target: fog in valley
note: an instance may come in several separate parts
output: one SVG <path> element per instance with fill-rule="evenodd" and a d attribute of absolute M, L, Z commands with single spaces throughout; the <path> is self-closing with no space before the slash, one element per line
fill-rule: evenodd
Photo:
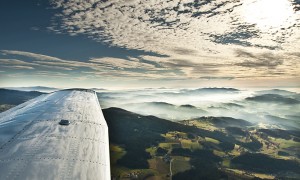
<path fill-rule="evenodd" d="M 188 89 L 162 89 L 148 89 L 140 90 L 116 91 L 110 92 L 103 90 L 98 92 L 98 95 L 102 108 L 117 107 L 133 112 L 144 115 L 151 115 L 168 120 L 175 121 L 188 120 L 205 116 L 222 117 L 231 117 L 237 119 L 242 119 L 250 122 L 257 126 L 265 128 L 299 129 L 300 125 L 299 121 L 300 115 L 300 94 L 293 91 L 275 89 L 265 90 L 243 90 L 231 88 L 210 88 Z"/>

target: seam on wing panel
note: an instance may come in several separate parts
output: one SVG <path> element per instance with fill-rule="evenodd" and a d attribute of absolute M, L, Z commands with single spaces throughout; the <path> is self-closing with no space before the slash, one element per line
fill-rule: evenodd
<path fill-rule="evenodd" d="M 23 132 L 29 128 L 31 128 L 29 127 L 40 120 L 37 120 L 38 118 L 39 117 L 45 113 L 46 113 L 46 110 L 40 114 L 33 120 L 24 126 L 23 129 L 22 129 L 19 131 L 10 139 L 0 147 L 0 152 L 1 152 L 8 146 L 14 142 Z M 61 100 L 64 98 L 62 98 L 58 100 L 54 103 L 59 103 L 57 102 Z"/>
<path fill-rule="evenodd" d="M 74 161 L 78 161 L 86 163 L 98 164 L 100 165 L 107 166 L 107 165 L 96 161 L 84 160 L 85 159 L 68 158 L 52 157 L 53 158 L 45 157 L 42 157 L 38 158 L 33 158 L 29 161 L 28 159 L 20 158 L 13 159 L 12 157 L 12 159 L 0 160 L 0 164 L 2 162 L 19 161 L 26 161 L 30 162 L 38 160 L 59 160 Z"/>
<path fill-rule="evenodd" d="M 62 168 L 59 169 L 59 176 L 60 178 L 58 179 L 62 179 L 62 180 L 67 178 L 69 174 L 68 171 L 68 164 L 69 166 L 68 160 L 64 159 L 60 159 L 63 161 L 63 165 Z M 71 156 L 72 158 L 72 154 L 70 154 L 72 150 L 73 148 L 74 150 L 74 143 L 75 145 L 74 141 L 71 141 L 71 144 L 70 142 L 68 150 L 69 151 L 65 152 L 65 156 L 66 154 L 68 158 L 66 159 L 70 159 Z"/>
<path fill-rule="evenodd" d="M 89 138 L 82 137 L 70 136 L 62 136 L 50 135 L 48 136 L 34 136 L 20 137 L 17 139 L 24 139 L 39 138 L 43 138 L 41 137 L 50 138 L 70 138 L 83 140 L 87 140 L 96 142 L 100 142 L 105 144 L 105 142 L 97 139 Z"/>
<path fill-rule="evenodd" d="M 64 165 L 60 172 L 60 175 L 61 179 L 70 179 L 72 169 L 74 169 L 74 165 L 75 163 L 65 160 L 64 161 Z M 75 139 L 71 141 L 70 146 L 68 150 L 68 151 L 67 155 L 69 159 L 75 159 L 75 157 L 77 157 L 80 140 L 79 142 L 78 138 L 73 138 Z M 86 114 L 87 107 L 85 107 L 84 110 L 84 114 Z"/>
<path fill-rule="evenodd" d="M 99 126 L 105 126 L 103 124 L 90 121 L 78 120 L 74 120 L 74 122 L 75 124 L 80 123 L 91 124 Z M 55 119 L 51 120 L 41 119 L 43 120 L 38 120 L 34 121 L 37 123 L 50 122 L 58 122 L 62 119 Z"/>
<path fill-rule="evenodd" d="M 75 159 L 76 156 L 77 158 L 80 141 L 77 138 L 74 142 L 73 140 L 73 145 L 71 149 L 69 151 L 70 157 L 68 158 L 72 159 Z M 74 167 L 75 163 L 68 161 L 67 162 L 67 171 L 66 175 L 67 175 L 65 179 L 72 179 L 71 176 L 71 172 L 73 168 L 74 170 Z"/>
<path fill-rule="evenodd" d="M 36 153 L 40 148 L 42 140 L 41 138 L 37 138 L 39 139 L 32 145 L 31 146 L 31 151 L 28 151 L 23 154 L 22 155 L 23 158 L 27 160 L 25 161 L 21 161 L 24 163 L 17 163 L 15 167 L 11 169 L 11 171 L 7 174 L 7 178 L 8 180 L 15 179 L 23 172 L 26 167 L 26 166 L 30 161 L 27 159 L 33 159 L 33 158 L 36 154 Z M 49 129 L 48 130 L 49 132 Z"/>
<path fill-rule="evenodd" d="M 7 174 L 6 179 L 11 180 L 11 179 L 15 179 L 19 176 L 21 172 L 23 172 L 25 168 L 29 161 L 20 161 L 24 163 L 17 163 L 15 167 L 11 169 L 9 173 Z M 21 155 L 25 158 L 23 159 L 33 158 L 36 154 L 36 150 L 37 152 L 40 146 L 40 142 L 42 142 L 42 140 L 41 138 L 37 138 L 39 139 L 31 146 L 32 150 L 24 153 L 24 154 Z M 36 122 L 36 119 L 46 113 L 46 110 L 40 114 L 33 120 L 26 125 L 25 126 L 23 129 L 10 139 L 8 142 L 10 144 L 11 140 L 14 141 L 18 138 L 16 136 L 20 136 L 22 132 L 23 132 L 28 129 L 31 125 Z M 8 144 L 6 142 L 2 147 L 2 152 L 5 148 L 4 147 L 4 145 Z M 63 99 L 63 98 L 59 99 L 54 103 L 57 103 Z M 47 133 L 51 130 L 49 129 L 45 132 Z M 5 147 L 7 147 L 6 145 Z"/>
<path fill-rule="evenodd" d="M 0 147 L 0 152 L 4 151 L 5 148 L 12 144 L 15 140 L 19 138 L 20 135 L 21 137 L 22 132 L 23 132 L 29 128 L 34 122 L 35 121 L 33 121 L 29 122 L 26 126 L 25 124 L 24 128 L 19 131 L 10 139 Z"/>

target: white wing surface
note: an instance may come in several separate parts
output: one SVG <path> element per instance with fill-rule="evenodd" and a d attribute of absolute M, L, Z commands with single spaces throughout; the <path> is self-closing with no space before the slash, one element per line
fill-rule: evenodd
<path fill-rule="evenodd" d="M 106 180 L 110 179 L 110 168 L 109 151 L 108 128 L 104 118 L 95 92 L 90 90 L 76 89 L 58 91 L 50 94 L 40 96 L 0 114 L 0 180 L 5 179 L 9 180 L 18 179 L 86 179 L 91 180 L 95 179 L 102 180 Z M 67 124 L 70 123 L 69 125 L 60 125 L 61 120 Z"/>

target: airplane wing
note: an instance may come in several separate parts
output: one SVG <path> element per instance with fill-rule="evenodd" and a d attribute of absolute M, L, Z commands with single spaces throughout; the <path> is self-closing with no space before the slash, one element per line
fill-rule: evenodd
<path fill-rule="evenodd" d="M 0 179 L 23 179 L 91 179 L 106 180 L 110 179 L 110 166 L 109 151 L 108 128 L 100 107 L 95 91 L 80 89 L 71 89 L 54 92 L 50 94 L 42 95 L 0 114 Z"/>

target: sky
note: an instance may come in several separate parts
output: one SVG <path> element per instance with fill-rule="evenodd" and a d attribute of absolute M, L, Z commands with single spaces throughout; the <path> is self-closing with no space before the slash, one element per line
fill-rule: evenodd
<path fill-rule="evenodd" d="M 5 87 L 36 86 L 47 86 L 63 88 L 71 87 L 119 89 L 154 87 L 274 87 L 300 87 L 299 69 L 300 50 L 300 0 L 162 0 L 10 0 L 0 0 L 0 86 Z"/>

